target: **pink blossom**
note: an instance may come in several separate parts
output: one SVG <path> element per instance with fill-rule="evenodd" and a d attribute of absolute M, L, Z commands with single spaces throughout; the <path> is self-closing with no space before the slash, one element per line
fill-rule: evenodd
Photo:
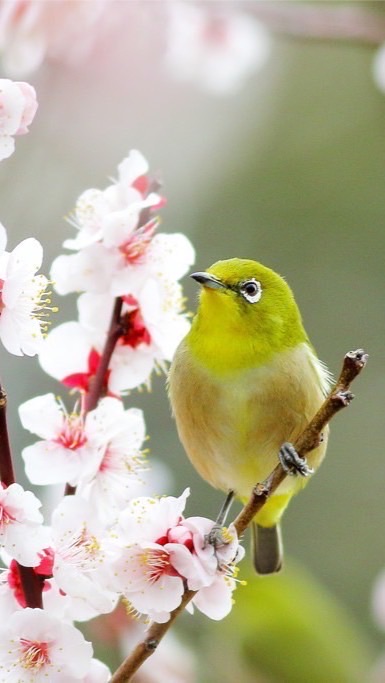
<path fill-rule="evenodd" d="M 70 413 L 66 411 L 64 405 L 56 400 L 53 394 L 48 394 L 28 400 L 19 407 L 19 413 L 22 424 L 25 428 L 44 439 L 23 449 L 22 454 L 26 467 L 26 474 L 33 484 L 43 485 L 68 482 L 75 487 L 80 478 L 93 461 L 98 459 L 98 448 L 91 444 L 85 424 L 83 415 L 75 410 Z"/>
<path fill-rule="evenodd" d="M 34 566 L 39 564 L 39 554 L 48 544 L 47 532 L 42 526 L 43 518 L 39 510 L 41 503 L 33 493 L 25 490 L 16 482 L 5 488 L 0 485 L 0 544 L 10 556 L 25 566 Z"/>
<path fill-rule="evenodd" d="M 51 274 L 58 292 L 63 295 L 73 291 L 84 291 L 78 301 L 79 323 L 67 323 L 51 331 L 43 346 L 40 361 L 44 370 L 69 386 L 86 391 L 92 372 L 91 359 L 102 354 L 116 297 L 121 297 L 123 301 L 121 320 L 122 333 L 113 354 L 105 381 L 111 394 L 120 395 L 150 381 L 152 372 L 171 360 L 176 348 L 189 329 L 189 324 L 183 310 L 184 305 L 181 286 L 178 281 L 187 271 L 194 261 L 194 249 L 184 234 L 155 234 L 159 219 L 153 214 L 165 201 L 157 192 L 152 192 L 147 161 L 138 150 L 133 150 L 118 166 L 118 179 L 104 190 L 89 189 L 79 197 L 71 222 L 79 230 L 75 239 L 64 241 L 65 247 L 77 250 L 76 254 L 59 256 L 52 265 Z"/>
<path fill-rule="evenodd" d="M 94 614 L 109 613 L 116 605 L 119 595 L 106 586 L 111 583 L 111 567 L 118 553 L 115 543 L 111 541 L 109 533 L 86 501 L 77 496 L 65 496 L 53 512 L 51 528 L 52 544 L 55 556 L 53 567 L 53 575 L 60 589 L 66 594 L 73 598 L 82 602 L 86 608 L 91 608 Z"/>
<path fill-rule="evenodd" d="M 160 219 L 153 213 L 166 201 L 156 192 L 151 192 L 151 184 L 148 174 L 148 163 L 139 151 L 133 149 L 118 167 L 118 179 L 104 190 L 91 189 L 84 192 L 78 200 L 71 222 L 78 230 L 77 236 L 64 242 L 65 247 L 81 251 L 70 256 L 63 255 L 54 260 L 51 272 L 57 290 L 61 295 L 74 291 L 103 292 L 110 291 L 113 296 L 136 295 L 137 289 L 142 287 L 145 279 L 150 277 L 170 281 L 178 280 L 185 274 L 194 261 L 194 251 L 191 244 L 184 235 L 155 235 Z"/>
<path fill-rule="evenodd" d="M 157 225 L 157 220 L 153 225 L 152 211 L 162 206 L 165 201 L 159 194 L 151 191 L 150 181 L 147 175 L 149 169 L 148 162 L 138 150 L 131 150 L 129 154 L 118 166 L 118 177 L 116 181 L 103 190 L 93 189 L 86 190 L 79 198 L 70 222 L 77 228 L 78 234 L 75 239 L 68 239 L 63 243 L 66 248 L 77 250 L 85 248 L 96 242 L 102 243 L 106 248 L 115 247 L 122 247 L 123 254 L 128 240 L 133 247 L 134 236 L 137 235 L 138 243 L 144 245 L 144 235 L 149 232 L 153 233 Z M 143 250 L 139 249 L 139 253 L 132 256 L 131 260 L 137 260 Z M 148 218 L 143 219 L 143 211 Z M 144 228 L 149 223 L 151 227 Z"/>
<path fill-rule="evenodd" d="M 121 317 L 123 332 L 119 339 L 110 364 L 111 373 L 108 380 L 108 385 L 111 392 L 118 395 L 149 381 L 153 370 L 164 367 L 165 361 L 170 361 L 178 344 L 188 331 L 189 323 L 186 316 L 181 312 L 182 292 L 179 282 L 162 282 L 149 277 L 143 281 L 142 287 L 135 286 L 136 295 L 124 296 Z M 114 299 L 110 295 L 85 293 L 79 297 L 78 303 L 80 324 L 85 329 L 92 344 L 97 349 L 102 350 L 114 303 Z"/>
<path fill-rule="evenodd" d="M 167 497 L 159 499 L 139 498 L 132 501 L 121 515 L 115 533 L 117 541 L 121 548 L 121 554 L 114 564 L 114 588 L 122 593 L 136 612 L 147 614 L 153 621 L 162 622 L 169 620 L 170 612 L 180 604 L 185 584 L 193 590 L 198 590 L 196 606 L 214 619 L 218 619 L 227 614 L 231 605 L 231 595 L 235 587 L 233 563 L 242 557 L 234 529 L 228 533 L 228 543 L 223 551 L 215 553 L 213 547 L 207 545 L 205 538 L 207 530 L 211 530 L 214 523 L 203 518 L 184 519 L 182 515 L 188 493 L 187 489 L 179 498 Z M 216 595 L 222 603 L 217 604 Z"/>
<path fill-rule="evenodd" d="M 0 49 L 3 53 L 3 63 L 7 71 L 14 74 L 27 74 L 37 69 L 46 56 L 61 59 L 67 62 L 73 62 L 85 56 L 91 51 L 105 16 L 105 11 L 109 4 L 106 0 L 94 0 L 87 2 L 80 0 L 56 0 L 52 2 L 41 2 L 41 0 L 5 0 L 0 7 Z"/>
<path fill-rule="evenodd" d="M 33 87 L 27 83 L 23 82 L 14 82 L 8 79 L 0 79 L 0 160 L 7 158 L 14 152 L 15 146 L 13 136 L 26 134 L 28 131 L 28 126 L 32 123 L 38 106 L 36 97 L 36 93 Z"/>
<path fill-rule="evenodd" d="M 16 355 L 36 355 L 41 345 L 46 324 L 43 320 L 49 307 L 50 301 L 46 293 L 47 281 L 44 275 L 35 273 L 41 266 L 43 251 L 39 242 L 32 238 L 25 239 L 10 252 L 5 251 L 7 238 L 5 229 L 0 223 L 0 339 L 7 350 Z"/>
<path fill-rule="evenodd" d="M 95 374 L 100 360 L 100 354 L 92 347 L 90 336 L 78 322 L 73 321 L 62 324 L 52 329 L 44 340 L 39 353 L 39 361 L 42 368 L 46 373 L 62 382 L 67 386 L 85 391 L 89 389 L 90 381 Z"/>
<path fill-rule="evenodd" d="M 80 631 L 70 624 L 61 622 L 58 618 L 48 614 L 43 610 L 27 608 L 11 615 L 1 627 L 0 632 L 0 668 L 5 680 L 14 683 L 18 681 L 27 681 L 31 683 L 40 683 L 44 680 L 54 683 L 74 683 L 85 680 L 91 666 L 92 656 L 92 645 L 86 641 Z"/>
<path fill-rule="evenodd" d="M 40 485 L 69 482 L 73 486 L 78 486 L 77 494 L 88 500 L 99 516 L 103 515 L 106 521 L 113 517 L 127 504 L 133 493 L 137 494 L 139 475 L 144 469 L 144 459 L 141 450 L 145 435 L 145 425 L 142 411 L 133 408 L 125 410 L 122 402 L 118 398 L 106 397 L 100 400 L 97 407 L 85 415 L 75 409 L 69 414 L 62 403 L 56 399 L 52 393 L 30 399 L 19 407 L 19 414 L 23 426 L 44 439 L 23 449 L 22 454 L 26 467 L 26 473 L 31 482 Z"/>
<path fill-rule="evenodd" d="M 122 333 L 115 348 L 105 380 L 106 388 L 114 395 L 119 396 L 143 384 L 149 384 L 152 371 L 165 368 L 165 362 L 170 361 L 178 344 L 188 331 L 189 323 L 185 314 L 181 313 L 182 291 L 179 283 L 149 279 L 143 279 L 141 290 L 138 282 L 135 288 L 138 297 L 131 295 L 123 297 L 123 306 L 121 315 Z M 70 322 L 60 325 L 52 330 L 42 344 L 39 356 L 40 364 L 45 371 L 69 387 L 87 391 L 92 377 L 96 372 L 104 344 L 115 300 L 111 295 L 85 293 L 78 298 L 79 322 Z"/>
<path fill-rule="evenodd" d="M 68 482 L 73 486 L 79 486 L 79 492 L 93 502 L 99 510 L 111 514 L 126 503 L 137 481 L 138 473 L 143 470 L 143 458 L 140 450 L 145 436 L 145 426 L 142 412 L 133 408 L 125 410 L 121 401 L 116 398 L 106 397 L 100 400 L 97 408 L 85 414 L 75 408 L 71 413 L 67 412 L 63 404 L 55 398 L 53 394 L 46 394 L 29 400 L 19 407 L 19 414 L 23 427 L 43 438 L 40 441 L 23 449 L 22 454 L 26 467 L 26 474 L 32 483 L 43 485 Z"/>
<path fill-rule="evenodd" d="M 139 483 L 144 483 L 139 480 L 139 475 L 144 469 L 144 457 L 141 450 L 145 436 L 145 425 L 142 411 L 134 408 L 125 410 L 122 402 L 115 398 L 105 396 L 99 403 L 96 409 L 88 413 L 86 419 L 86 431 L 89 436 L 89 441 L 97 449 L 98 459 L 93 462 L 93 466 L 88 467 L 79 480 L 78 495 L 86 498 L 97 513 L 106 523 L 115 518 L 120 510 L 124 508 L 137 491 Z"/>
<path fill-rule="evenodd" d="M 264 26 L 251 16 L 235 10 L 217 9 L 215 3 L 197 4 L 182 2 L 171 2 L 169 6 L 169 27 L 167 39 L 166 65 L 173 76 L 182 81 L 194 81 L 214 94 L 224 94 L 236 92 L 252 72 L 261 68 L 266 61 L 270 51 L 270 36 Z"/>
<path fill-rule="evenodd" d="M 372 610 L 374 617 L 377 624 L 382 630 L 385 630 L 385 573 L 383 570 L 376 579 L 373 587 L 372 594 Z"/>
<path fill-rule="evenodd" d="M 91 661 L 89 671 L 84 678 L 81 679 L 81 683 L 107 683 L 110 681 L 111 675 L 110 669 L 104 663 L 94 658 Z"/>

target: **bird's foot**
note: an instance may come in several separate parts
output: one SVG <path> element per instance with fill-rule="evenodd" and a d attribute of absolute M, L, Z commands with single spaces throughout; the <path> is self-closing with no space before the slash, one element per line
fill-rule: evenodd
<path fill-rule="evenodd" d="M 210 532 L 204 536 L 204 547 L 210 545 L 214 548 L 214 552 L 224 545 L 228 545 L 231 541 L 231 537 L 229 537 L 229 533 L 227 528 L 217 523 L 215 523 Z"/>
<path fill-rule="evenodd" d="M 234 491 L 230 489 L 211 530 L 204 538 L 204 548 L 210 545 L 213 547 L 216 556 L 219 549 L 225 545 L 227 545 L 231 542 L 232 538 L 224 524 L 234 498 Z M 217 556 L 218 565 L 219 567 L 219 561 Z"/>
<path fill-rule="evenodd" d="M 278 457 L 282 467 L 287 474 L 292 475 L 300 475 L 304 477 L 308 477 L 314 472 L 313 468 L 309 467 L 305 458 L 300 457 L 295 448 L 290 442 L 285 442 L 280 449 Z"/>

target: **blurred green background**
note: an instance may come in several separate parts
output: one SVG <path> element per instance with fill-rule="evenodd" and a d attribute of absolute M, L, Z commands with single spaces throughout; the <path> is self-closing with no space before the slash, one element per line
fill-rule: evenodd
<path fill-rule="evenodd" d="M 50 61 L 28 79 L 36 88 L 40 106 L 29 135 L 16 141 L 16 153 L 0 167 L 1 220 L 8 230 L 10 248 L 23 238 L 34 234 L 45 246 L 45 272 L 61 248 L 61 242 L 73 232 L 64 220 L 81 192 L 88 187 L 103 187 L 130 148 L 139 148 L 162 177 L 168 204 L 163 213 L 162 231 L 187 233 L 197 250 L 196 268 L 203 269 L 218 259 L 236 256 L 257 259 L 284 275 L 294 290 L 308 333 L 318 352 L 333 372 L 338 373 L 344 352 L 362 346 L 371 354 L 368 367 L 355 384 L 356 401 L 333 421 L 327 460 L 305 491 L 290 506 L 283 525 L 287 562 L 283 575 L 269 579 L 249 578 L 249 586 L 238 589 L 233 613 L 220 625 L 199 616 L 183 618 L 178 628 L 184 641 L 197 651 L 198 682 L 355 681 L 369 680 L 370 669 L 385 642 L 372 620 L 370 603 L 373 581 L 385 565 L 384 521 L 385 511 L 384 405 L 385 387 L 384 343 L 385 225 L 385 96 L 376 89 L 371 72 L 375 46 L 342 40 L 309 40 L 275 35 L 268 64 L 249 79 L 236 95 L 216 97 L 191 84 L 176 84 L 165 71 L 147 34 L 131 24 L 103 59 L 69 66 Z M 154 378 L 152 394 L 133 393 L 126 403 L 144 408 L 152 454 L 167 463 L 175 480 L 170 493 L 178 493 L 188 484 L 192 490 L 187 513 L 216 516 L 222 497 L 199 479 L 182 452 L 170 414 L 163 378 Z M 17 404 L 36 394 L 60 388 L 41 373 L 36 360 L 10 358 L 3 353 L 0 372 L 9 395 L 12 440 L 16 454 L 30 440 L 21 430 L 16 414 Z M 76 317 L 75 298 L 65 298 L 52 324 Z M 185 287 L 191 310 L 195 307 L 196 285 L 186 278 Z M 158 3 L 143 3 L 150 14 Z M 368 11 L 382 9 L 374 3 L 367 3 Z M 140 14 L 140 2 L 130 6 Z"/>

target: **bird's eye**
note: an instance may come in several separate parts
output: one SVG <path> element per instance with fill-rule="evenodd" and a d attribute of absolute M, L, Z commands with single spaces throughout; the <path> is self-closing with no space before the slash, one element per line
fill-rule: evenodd
<path fill-rule="evenodd" d="M 262 288 L 260 282 L 254 279 L 246 281 L 242 283 L 240 287 L 240 291 L 243 297 L 250 303 L 255 303 L 259 301 L 261 297 L 262 293 Z"/>

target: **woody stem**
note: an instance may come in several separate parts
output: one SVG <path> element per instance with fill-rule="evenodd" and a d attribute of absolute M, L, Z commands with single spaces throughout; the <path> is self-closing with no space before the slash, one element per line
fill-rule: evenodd
<path fill-rule="evenodd" d="M 15 475 L 8 431 L 6 411 L 7 405 L 7 396 L 2 386 L 0 384 L 0 479 L 3 486 L 7 487 L 15 483 Z M 32 567 L 25 567 L 17 563 L 18 570 L 25 600 L 28 607 L 37 608 L 42 608 L 42 584 Z"/>

